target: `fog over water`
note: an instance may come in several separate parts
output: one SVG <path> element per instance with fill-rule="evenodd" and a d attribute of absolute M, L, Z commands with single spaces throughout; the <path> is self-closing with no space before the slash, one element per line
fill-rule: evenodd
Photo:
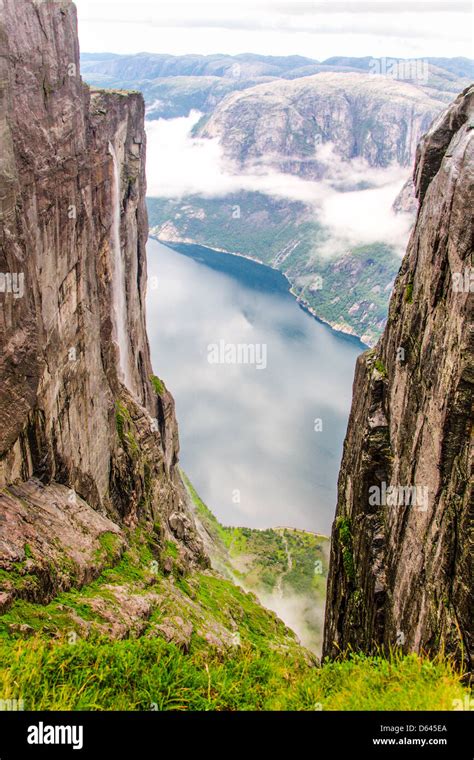
<path fill-rule="evenodd" d="M 223 524 L 261 528 L 286 525 L 329 534 L 335 510 L 337 478 L 350 405 L 355 359 L 364 348 L 360 343 L 344 338 L 302 311 L 288 291 L 288 283 L 280 273 L 239 257 L 218 253 L 190 245 L 185 256 L 150 239 L 148 246 L 148 275 L 147 318 L 154 370 L 175 396 L 181 443 L 181 465 L 206 503 Z M 222 350 L 222 345 L 256 345 L 256 364 L 209 363 L 209 346 L 214 345 L 214 358 L 233 358 Z"/>

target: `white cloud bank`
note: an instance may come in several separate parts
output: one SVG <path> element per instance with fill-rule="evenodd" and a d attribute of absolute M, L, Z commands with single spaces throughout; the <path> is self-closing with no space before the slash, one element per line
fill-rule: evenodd
<path fill-rule="evenodd" d="M 225 160 L 218 140 L 191 137 L 191 130 L 202 115 L 194 110 L 189 116 L 168 120 L 161 119 L 147 122 L 147 139 L 148 195 L 154 197 L 177 198 L 193 195 L 204 197 L 221 197 L 241 191 L 260 192 L 276 198 L 303 202 L 313 209 L 316 218 L 329 232 L 329 241 L 318 251 L 325 256 L 352 245 L 383 241 L 394 246 L 402 254 L 405 248 L 411 222 L 410 216 L 392 212 L 392 203 L 409 175 L 408 169 L 395 166 L 386 169 L 372 168 L 363 160 L 344 161 L 335 153 L 332 145 L 326 144 L 317 147 L 317 157 L 327 165 L 324 181 L 312 181 L 276 171 L 263 163 L 253 167 L 251 173 L 236 173 Z M 340 186 L 354 187 L 363 182 L 372 186 L 368 189 L 342 192 Z"/>

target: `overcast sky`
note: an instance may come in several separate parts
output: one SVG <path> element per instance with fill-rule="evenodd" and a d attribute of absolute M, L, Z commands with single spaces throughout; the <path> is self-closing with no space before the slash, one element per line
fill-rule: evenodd
<path fill-rule="evenodd" d="M 156 0 L 152 2 L 131 2 L 127 0 L 77 0 L 81 49 L 85 52 L 135 53 L 144 51 L 182 55 L 188 53 L 222 53 L 235 54 L 249 52 L 271 55 L 285 55 L 298 54 L 321 60 L 335 55 L 391 57 L 456 56 L 472 57 L 472 4 L 463 0 L 426 1 L 408 0 L 364 2 L 357 0 L 314 2 L 303 0 L 218 0 L 211 2 L 196 0 Z"/>

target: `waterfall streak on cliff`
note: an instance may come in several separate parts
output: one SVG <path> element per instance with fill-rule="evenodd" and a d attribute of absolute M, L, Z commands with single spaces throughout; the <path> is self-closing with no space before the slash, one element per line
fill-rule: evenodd
<path fill-rule="evenodd" d="M 125 270 L 120 241 L 120 219 L 121 215 L 120 200 L 120 172 L 118 160 L 114 146 L 109 142 L 108 148 L 113 160 L 114 177 L 113 188 L 112 250 L 113 254 L 113 302 L 115 337 L 119 350 L 119 357 L 120 379 L 128 389 L 132 391 L 132 378 L 130 368 L 130 352 L 128 331 Z"/>

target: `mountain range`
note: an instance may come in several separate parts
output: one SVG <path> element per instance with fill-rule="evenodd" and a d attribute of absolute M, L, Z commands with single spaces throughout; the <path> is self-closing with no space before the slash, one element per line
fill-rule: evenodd
<path fill-rule="evenodd" d="M 473 62 L 466 59 L 430 59 L 409 62 L 367 58 L 333 58 L 320 62 L 299 57 L 235 56 L 172 56 L 144 54 L 132 56 L 82 54 L 84 75 L 91 84 L 140 89 L 145 98 L 147 119 L 185 117 L 197 110 L 202 117 L 194 124 L 190 138 L 197 151 L 204 142 L 220 145 L 222 173 L 236 185 L 235 191 L 204 188 L 167 195 L 165 186 L 148 198 L 151 235 L 165 243 L 202 245 L 218 250 L 242 254 L 281 270 L 288 277 L 293 293 L 305 309 L 338 330 L 358 337 L 372 347 L 384 328 L 390 294 L 416 208 L 410 173 L 418 141 L 454 94 L 465 88 L 472 78 Z M 392 187 L 392 197 L 387 199 L 380 225 L 378 221 L 379 208 L 369 211 L 370 224 L 354 231 L 353 208 L 370 208 L 369 192 L 385 185 Z M 399 227 L 401 231 L 395 241 L 385 230 Z M 180 164 L 177 148 L 176 172 Z"/>

